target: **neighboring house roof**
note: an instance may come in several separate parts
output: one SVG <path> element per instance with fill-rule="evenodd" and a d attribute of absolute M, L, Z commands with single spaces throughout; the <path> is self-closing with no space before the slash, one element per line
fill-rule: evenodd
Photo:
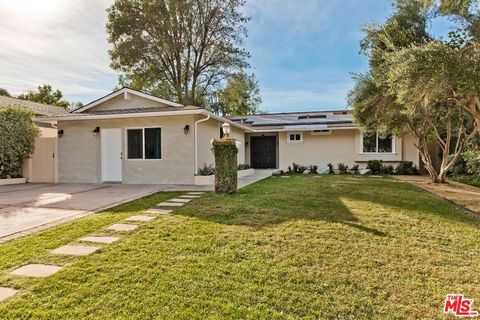
<path fill-rule="evenodd" d="M 70 113 L 66 109 L 62 107 L 49 105 L 16 98 L 4 96 L 0 96 L 0 106 L 15 106 L 27 109 L 31 111 L 36 115 L 43 116 L 49 116 L 66 115 Z"/>
<path fill-rule="evenodd" d="M 88 104 L 80 108 L 73 111 L 75 113 L 82 113 L 102 103 L 115 97 L 123 94 L 124 95 L 132 94 L 138 96 L 164 104 L 168 106 L 181 108 L 185 106 L 184 105 L 167 100 L 144 92 L 132 89 L 127 87 L 122 88 L 91 102 Z"/>
<path fill-rule="evenodd" d="M 356 126 L 353 122 L 353 117 L 350 110 L 335 110 L 333 111 L 317 111 L 301 112 L 281 113 L 263 114 L 242 116 L 228 117 L 233 121 L 248 126 L 257 131 L 292 131 L 315 130 L 319 130 L 333 128 L 355 128 Z"/>

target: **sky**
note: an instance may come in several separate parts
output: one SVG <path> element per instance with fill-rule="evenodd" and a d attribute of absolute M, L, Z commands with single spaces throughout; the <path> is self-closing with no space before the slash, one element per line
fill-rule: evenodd
<path fill-rule="evenodd" d="M 367 71 L 367 61 L 359 52 L 359 43 L 362 37 L 361 27 L 373 21 L 381 23 L 393 12 L 390 0 L 247 0 L 245 11 L 251 18 L 248 24 L 249 33 L 245 45 L 251 56 L 250 65 L 259 82 L 262 99 L 261 110 L 267 112 L 278 112 L 339 109 L 346 108 L 346 95 L 353 85 L 352 74 Z M 87 103 L 109 93 L 117 84 L 117 74 L 109 68 L 108 44 L 106 38 L 105 26 L 107 18 L 105 10 L 114 0 L 0 0 L 0 87 L 15 95 L 34 89 L 41 84 L 50 84 L 63 92 L 66 99 L 77 102 Z"/>

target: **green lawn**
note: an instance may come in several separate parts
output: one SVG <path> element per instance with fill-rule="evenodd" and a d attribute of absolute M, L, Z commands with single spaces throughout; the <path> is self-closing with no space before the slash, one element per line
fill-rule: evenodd
<path fill-rule="evenodd" d="M 173 215 L 160 217 L 130 234 L 126 234 L 115 244 L 107 245 L 99 252 L 83 258 L 67 258 L 50 255 L 49 250 L 74 241 L 83 235 L 95 233 L 108 225 L 178 194 L 162 193 L 35 235 L 0 245 L 0 286 L 12 286 L 21 290 L 17 296 L 0 304 L 1 319 L 255 319 L 373 319 L 395 319 L 442 318 L 443 301 L 447 293 L 461 293 L 480 302 L 480 279 L 478 270 L 480 263 L 480 218 L 407 184 L 388 178 L 345 176 L 326 176 L 316 177 L 294 176 L 290 178 L 270 178 L 245 188 L 236 195 L 227 197 L 208 194 L 175 211 Z M 58 263 L 66 268 L 47 279 L 26 279 L 9 276 L 8 272 L 25 263 Z"/>

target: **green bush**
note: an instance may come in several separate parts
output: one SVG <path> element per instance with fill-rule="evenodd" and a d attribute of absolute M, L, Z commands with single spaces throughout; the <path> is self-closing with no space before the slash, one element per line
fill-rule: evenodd
<path fill-rule="evenodd" d="M 480 150 L 471 150 L 464 152 L 462 156 L 464 159 L 466 164 L 467 172 L 472 175 L 479 177 L 480 177 Z"/>
<path fill-rule="evenodd" d="M 295 173 L 302 173 L 306 170 L 308 170 L 307 166 L 298 164 L 297 163 L 293 163 L 292 165 L 293 169 L 292 169 L 289 167 L 289 172 L 291 172 L 290 170 L 292 170 L 294 174 Z"/>
<path fill-rule="evenodd" d="M 330 163 L 327 164 L 327 165 L 329 169 L 329 174 L 333 174 L 335 173 L 334 170 L 334 165 Z"/>
<path fill-rule="evenodd" d="M 382 170 L 382 174 L 391 175 L 395 174 L 394 173 L 394 167 L 391 165 L 385 165 L 387 166 L 383 166 Z"/>
<path fill-rule="evenodd" d="M 215 174 L 215 170 L 211 165 L 207 165 L 205 162 L 203 166 L 204 167 L 198 168 L 197 175 L 200 176 L 209 176 Z"/>
<path fill-rule="evenodd" d="M 39 136 L 40 131 L 31 118 L 35 116 L 29 111 L 22 108 L 12 107 L 0 107 L 0 179 L 13 178 L 19 177 L 19 171 L 23 164 L 24 159 L 32 153 L 34 148 L 35 138 Z"/>
<path fill-rule="evenodd" d="M 351 167 L 353 168 L 349 169 L 351 170 L 353 174 L 358 174 L 359 172 L 359 165 L 357 164 Z"/>
<path fill-rule="evenodd" d="M 239 164 L 238 166 L 238 170 L 246 170 L 251 168 L 249 164 Z"/>
<path fill-rule="evenodd" d="M 377 175 L 378 175 L 382 174 L 383 170 L 383 164 L 382 160 L 369 160 L 367 163 L 367 169 L 370 169 L 372 174 Z"/>
<path fill-rule="evenodd" d="M 343 163 L 338 163 L 337 166 L 340 174 L 347 174 L 348 172 L 348 165 L 347 165 Z"/>
<path fill-rule="evenodd" d="M 215 160 L 215 193 L 231 194 L 236 192 L 237 188 L 237 156 L 238 150 L 234 139 L 223 138 L 219 140 L 214 140 L 213 145 L 213 149 Z"/>
<path fill-rule="evenodd" d="M 472 186 L 479 187 L 480 187 L 480 177 L 476 176 L 466 175 L 459 175 L 457 176 L 453 176 L 452 179 L 459 182 L 467 184 Z"/>
<path fill-rule="evenodd" d="M 318 166 L 316 165 L 310 165 L 309 168 L 311 174 L 318 174 Z"/>
<path fill-rule="evenodd" d="M 396 168 L 395 169 L 395 174 L 402 175 L 417 175 L 420 173 L 419 172 L 418 168 L 414 165 L 412 161 L 400 161 L 400 162 Z"/>

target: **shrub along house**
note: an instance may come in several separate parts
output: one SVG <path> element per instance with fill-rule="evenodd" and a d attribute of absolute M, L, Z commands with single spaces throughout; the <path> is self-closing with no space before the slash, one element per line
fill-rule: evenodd
<path fill-rule="evenodd" d="M 36 125 L 40 128 L 40 136 L 35 141 L 35 148 L 33 154 L 24 161 L 21 174 L 25 178 L 30 182 L 57 182 L 57 163 L 56 159 L 57 147 L 57 136 L 56 121 L 52 121 L 48 123 L 36 121 Z M 64 115 L 69 114 L 64 108 L 10 97 L 4 96 L 0 96 L 0 107 L 12 106 L 29 110 L 36 116 L 50 116 Z"/>
<path fill-rule="evenodd" d="M 59 182 L 94 183 L 117 182 L 132 184 L 193 184 L 199 166 L 214 164 L 211 141 L 221 135 L 221 126 L 225 121 L 232 127 L 230 136 L 239 141 L 238 164 L 246 163 L 257 169 L 286 169 L 294 162 L 308 165 L 313 164 L 321 166 L 343 162 L 349 165 L 359 164 L 363 168 L 368 160 L 377 159 L 394 164 L 406 159 L 419 166 L 419 155 L 414 146 L 414 139 L 409 136 L 383 138 L 377 135 L 363 135 L 353 122 L 350 111 L 304 112 L 260 115 L 226 118 L 215 115 L 202 108 L 183 105 L 128 88 L 123 88 L 88 104 L 70 114 L 38 118 L 42 121 L 58 121 L 59 146 L 58 169 Z"/>

